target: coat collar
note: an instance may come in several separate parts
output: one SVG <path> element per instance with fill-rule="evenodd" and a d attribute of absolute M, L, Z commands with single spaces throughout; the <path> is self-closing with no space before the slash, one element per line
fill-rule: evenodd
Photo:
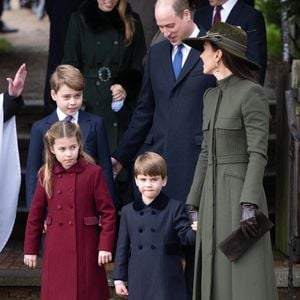
<path fill-rule="evenodd" d="M 84 21 L 90 29 L 91 31 L 96 32 L 102 31 L 112 27 L 124 31 L 124 25 L 122 21 L 116 8 L 115 8 L 110 12 L 104 12 L 99 9 L 98 6 L 97 0 L 86 0 L 82 5 L 79 10 L 81 16 Z M 126 8 L 126 15 L 132 12 L 130 5 L 128 4 Z"/>
<path fill-rule="evenodd" d="M 165 195 L 165 194 L 161 192 L 152 203 L 149 204 L 150 207 L 155 209 L 162 210 L 166 207 L 169 201 L 169 197 Z M 134 200 L 133 206 L 134 210 L 138 211 L 142 210 L 146 206 L 143 202 L 140 194 L 139 193 L 139 197 Z"/>
<path fill-rule="evenodd" d="M 56 176 L 56 174 L 65 173 L 80 173 L 84 171 L 88 163 L 87 161 L 82 158 L 80 158 L 77 162 L 77 163 L 72 166 L 72 167 L 68 169 L 64 169 L 60 163 L 56 163 L 53 169 L 53 172 Z"/>

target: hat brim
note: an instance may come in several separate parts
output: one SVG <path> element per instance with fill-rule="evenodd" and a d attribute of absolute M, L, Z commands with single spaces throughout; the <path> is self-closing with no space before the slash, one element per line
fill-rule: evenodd
<path fill-rule="evenodd" d="M 255 62 L 247 58 L 246 56 L 239 52 L 235 51 L 231 48 L 228 47 L 218 39 L 209 35 L 204 35 L 204 36 L 193 38 L 189 38 L 183 39 L 183 43 L 184 43 L 193 48 L 201 52 L 205 51 L 204 50 L 203 46 L 205 41 L 211 42 L 217 45 L 220 49 L 224 50 L 230 54 L 243 60 L 248 64 L 250 68 L 256 70 L 261 69 L 261 66 Z"/>

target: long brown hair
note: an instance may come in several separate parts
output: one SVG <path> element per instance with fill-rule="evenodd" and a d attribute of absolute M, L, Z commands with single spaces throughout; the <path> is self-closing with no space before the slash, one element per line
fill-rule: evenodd
<path fill-rule="evenodd" d="M 54 123 L 46 133 L 44 137 L 45 159 L 45 162 L 39 172 L 44 171 L 44 176 L 42 184 L 45 189 L 47 195 L 50 199 L 52 196 L 52 191 L 53 169 L 54 165 L 58 162 L 51 150 L 52 149 L 56 139 L 67 137 L 70 138 L 75 136 L 79 146 L 78 158 L 83 158 L 87 161 L 91 163 L 95 163 L 93 158 L 89 155 L 83 150 L 82 135 L 79 126 L 73 123 L 66 121 L 61 121 Z"/>
<path fill-rule="evenodd" d="M 135 22 L 134 17 L 130 14 L 126 14 L 127 7 L 128 5 L 127 0 L 119 0 L 119 2 L 117 6 L 117 9 L 121 19 L 123 21 L 125 28 L 125 38 L 124 36 L 125 41 L 125 45 L 127 46 L 131 44 L 135 31 Z"/>
<path fill-rule="evenodd" d="M 257 83 L 257 80 L 255 71 L 246 61 L 227 52 L 223 49 L 219 47 L 215 44 L 215 43 L 211 42 L 210 43 L 214 51 L 217 51 L 218 49 L 222 50 L 222 60 L 225 66 L 235 75 L 243 79 L 246 79 L 251 81 Z"/>

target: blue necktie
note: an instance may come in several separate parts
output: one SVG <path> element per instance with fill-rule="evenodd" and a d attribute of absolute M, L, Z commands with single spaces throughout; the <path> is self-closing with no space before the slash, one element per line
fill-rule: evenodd
<path fill-rule="evenodd" d="M 183 57 L 182 52 L 183 44 L 181 44 L 177 46 L 177 51 L 174 58 L 173 63 L 173 67 L 175 78 L 177 79 L 180 73 L 182 66 L 182 61 Z"/>
<path fill-rule="evenodd" d="M 71 115 L 67 115 L 64 120 L 70 122 L 72 122 L 73 118 L 73 116 Z"/>

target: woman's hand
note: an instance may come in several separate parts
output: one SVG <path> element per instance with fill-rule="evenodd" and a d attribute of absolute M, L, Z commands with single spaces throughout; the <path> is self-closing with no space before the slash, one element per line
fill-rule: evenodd
<path fill-rule="evenodd" d="M 257 234 L 257 222 L 256 218 L 257 206 L 253 204 L 249 203 L 242 203 L 241 206 L 241 216 L 240 223 L 242 230 L 243 234 L 248 241 L 251 237 L 255 237 Z"/>
<path fill-rule="evenodd" d="M 98 256 L 98 265 L 101 266 L 105 264 L 110 262 L 112 259 L 112 253 L 107 251 L 99 251 Z"/>
<path fill-rule="evenodd" d="M 37 255 L 33 255 L 25 254 L 24 257 L 24 264 L 28 266 L 30 268 L 35 268 L 37 264 Z"/>
<path fill-rule="evenodd" d="M 124 88 L 119 84 L 115 84 L 111 86 L 110 89 L 112 93 L 112 99 L 115 101 L 120 101 L 125 100 L 125 99 L 127 96 L 127 94 Z"/>

